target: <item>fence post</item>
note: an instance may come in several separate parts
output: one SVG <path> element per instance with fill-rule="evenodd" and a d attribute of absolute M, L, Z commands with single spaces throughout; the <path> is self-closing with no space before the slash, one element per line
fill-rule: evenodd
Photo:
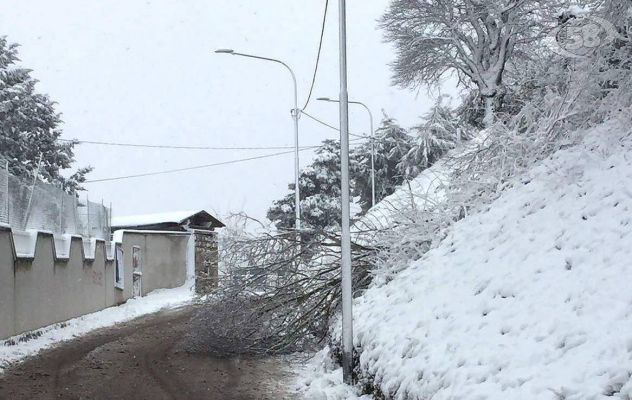
<path fill-rule="evenodd" d="M 28 223 L 30 215 L 30 211 L 34 192 L 35 185 L 36 185 L 41 165 L 42 159 L 42 153 L 40 153 L 38 164 L 34 176 L 28 203 L 23 224 L 23 230 L 26 230 Z"/>
<path fill-rule="evenodd" d="M 9 200 L 8 177 L 9 172 L 8 169 L 8 161 L 0 157 L 0 162 L 4 161 L 4 166 L 3 170 L 4 174 L 2 181 L 0 181 L 0 199 L 4 202 L 0 204 L 2 208 L 0 210 L 0 222 L 9 223 Z"/>
<path fill-rule="evenodd" d="M 9 163 L 7 159 L 6 162 L 5 166 L 6 176 L 6 205 L 6 213 L 7 223 L 10 223 L 10 209 L 9 188 L 9 166 L 8 168 Z"/>
<path fill-rule="evenodd" d="M 100 230 L 101 234 L 105 234 L 105 230 L 107 227 L 107 210 L 105 207 L 103 198 L 102 197 L 101 204 L 101 208 L 99 213 L 100 215 L 100 222 L 99 220 Z M 105 237 L 104 235 L 104 239 L 106 239 Z"/>
<path fill-rule="evenodd" d="M 112 207 L 112 202 L 110 202 L 110 206 L 108 212 L 108 229 L 107 234 L 109 239 L 111 240 L 112 232 L 112 214 L 113 216 Z"/>
<path fill-rule="evenodd" d="M 90 204 L 89 198 L 89 194 L 87 192 L 86 194 L 86 200 L 87 220 L 87 230 L 88 238 L 91 238 L 91 233 L 90 214 L 90 208 L 89 204 Z"/>
<path fill-rule="evenodd" d="M 63 188 L 60 194 L 60 199 L 59 218 L 59 230 L 60 234 L 63 234 L 63 223 L 64 205 L 64 201 Z"/>

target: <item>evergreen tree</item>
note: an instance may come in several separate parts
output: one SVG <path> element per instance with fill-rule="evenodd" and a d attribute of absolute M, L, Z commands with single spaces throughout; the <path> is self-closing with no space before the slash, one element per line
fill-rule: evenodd
<path fill-rule="evenodd" d="M 40 175 L 44 181 L 60 185 L 67 191 L 71 193 L 81 189 L 80 184 L 85 181 L 85 176 L 92 168 L 81 168 L 67 179 L 59 173 L 64 169 L 70 168 L 74 160 L 73 146 L 77 143 L 57 141 L 61 134 L 61 115 L 54 110 L 55 103 L 50 100 L 48 96 L 37 92 L 35 86 L 38 81 L 30 76 L 31 71 L 16 65 L 19 60 L 17 51 L 18 45 L 7 41 L 6 37 L 0 37 L 0 156 L 8 159 L 10 172 L 15 175 L 23 177 L 32 177 L 35 172 L 41 153 L 42 157 Z"/>
<path fill-rule="evenodd" d="M 411 149 L 402 159 L 398 166 L 400 173 L 408 179 L 414 178 L 423 170 L 429 167 L 448 151 L 455 147 L 456 143 L 460 140 L 462 135 L 467 139 L 467 135 L 460 129 L 456 119 L 449 107 L 442 105 L 441 97 L 435 105 L 423 119 L 423 123 L 412 128 L 416 135 Z"/>
<path fill-rule="evenodd" d="M 403 127 L 398 125 L 394 119 L 384 113 L 384 118 L 375 133 L 375 180 L 376 202 L 389 195 L 405 180 L 397 167 L 402 159 L 411 149 L 411 138 Z M 352 156 L 356 161 L 353 169 L 354 185 L 353 195 L 359 196 L 359 204 L 364 212 L 371 207 L 372 196 L 371 177 L 371 142 L 367 141 L 354 150 Z"/>
<path fill-rule="evenodd" d="M 308 228 L 325 229 L 338 227 L 341 213 L 340 198 L 341 191 L 340 164 L 340 143 L 335 140 L 326 140 L 316 151 L 316 157 L 310 165 L 302 170 L 299 179 L 301 202 L 301 215 L 303 227 Z M 280 200 L 275 201 L 267 213 L 267 218 L 273 222 L 277 228 L 293 228 L 295 223 L 294 184 L 290 184 L 288 189 L 292 192 Z"/>

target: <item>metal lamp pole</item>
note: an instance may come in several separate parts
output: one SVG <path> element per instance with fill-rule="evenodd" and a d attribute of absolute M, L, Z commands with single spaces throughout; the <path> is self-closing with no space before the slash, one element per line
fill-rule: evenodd
<path fill-rule="evenodd" d="M 347 67 L 346 28 L 346 0 L 339 0 L 339 40 L 340 62 L 340 130 L 341 156 L 341 206 L 342 212 L 341 231 L 341 278 L 342 300 L 342 338 L 343 378 L 345 383 L 352 384 L 353 358 L 353 335 L 352 312 L 352 275 L 350 229 L 350 196 L 349 173 L 349 145 L 348 112 Z"/>
<path fill-rule="evenodd" d="M 348 101 L 349 104 L 354 104 L 362 106 L 368 113 L 370 121 L 371 150 L 371 176 L 372 198 L 372 206 L 375 206 L 376 202 L 375 187 L 375 148 L 374 125 L 374 121 L 373 116 L 371 111 L 366 104 L 358 101 Z M 331 99 L 327 97 L 321 97 L 316 100 L 337 103 L 339 103 L 339 100 Z"/>
<path fill-rule="evenodd" d="M 282 65 L 290 72 L 294 87 L 294 107 L 291 112 L 294 123 L 295 165 L 294 171 L 295 173 L 295 228 L 298 232 L 301 228 L 300 197 L 299 178 L 299 120 L 300 112 L 298 108 L 298 92 L 296 76 L 290 66 L 282 61 L 276 59 L 237 52 L 231 49 L 220 49 L 215 51 L 215 53 L 222 54 L 226 54 L 273 62 Z"/>

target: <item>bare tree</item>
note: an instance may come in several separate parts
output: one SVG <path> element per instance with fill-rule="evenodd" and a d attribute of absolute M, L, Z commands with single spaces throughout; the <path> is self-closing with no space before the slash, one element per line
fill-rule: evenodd
<path fill-rule="evenodd" d="M 554 22 L 553 11 L 556 7 L 557 0 L 394 0 L 379 23 L 386 31 L 386 39 L 394 43 L 397 51 L 397 58 L 393 65 L 395 83 L 405 87 L 438 83 L 446 73 L 455 71 L 461 83 L 474 84 L 485 101 L 485 123 L 488 127 L 493 121 L 494 98 L 500 93 L 507 62 L 512 56 L 517 45 L 527 43 L 543 36 L 546 32 L 546 21 Z"/>

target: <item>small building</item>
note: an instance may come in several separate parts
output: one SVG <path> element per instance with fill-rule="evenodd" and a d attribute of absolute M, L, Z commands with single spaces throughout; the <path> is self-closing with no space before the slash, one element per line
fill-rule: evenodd
<path fill-rule="evenodd" d="M 209 231 L 213 231 L 219 228 L 226 227 L 223 223 L 204 210 L 198 211 L 182 211 L 120 217 L 116 217 L 112 219 L 112 230 L 146 230 L 169 231 L 177 231 L 184 232 L 192 230 Z"/>
<path fill-rule="evenodd" d="M 190 271 L 195 277 L 195 286 L 198 293 L 207 293 L 217 286 L 218 282 L 219 259 L 217 230 L 225 226 L 221 221 L 204 210 L 198 211 L 183 211 L 153 214 L 118 217 L 112 219 L 112 232 L 118 232 L 115 236 L 130 235 L 141 236 L 152 239 L 143 241 L 137 241 L 134 249 L 127 249 L 130 253 L 135 251 L 147 254 L 152 251 L 152 244 L 156 235 L 161 236 L 181 235 L 185 232 L 192 236 L 193 245 L 182 257 L 182 262 L 172 266 L 176 273 L 186 274 L 187 260 L 192 257 L 194 258 L 194 271 Z"/>

